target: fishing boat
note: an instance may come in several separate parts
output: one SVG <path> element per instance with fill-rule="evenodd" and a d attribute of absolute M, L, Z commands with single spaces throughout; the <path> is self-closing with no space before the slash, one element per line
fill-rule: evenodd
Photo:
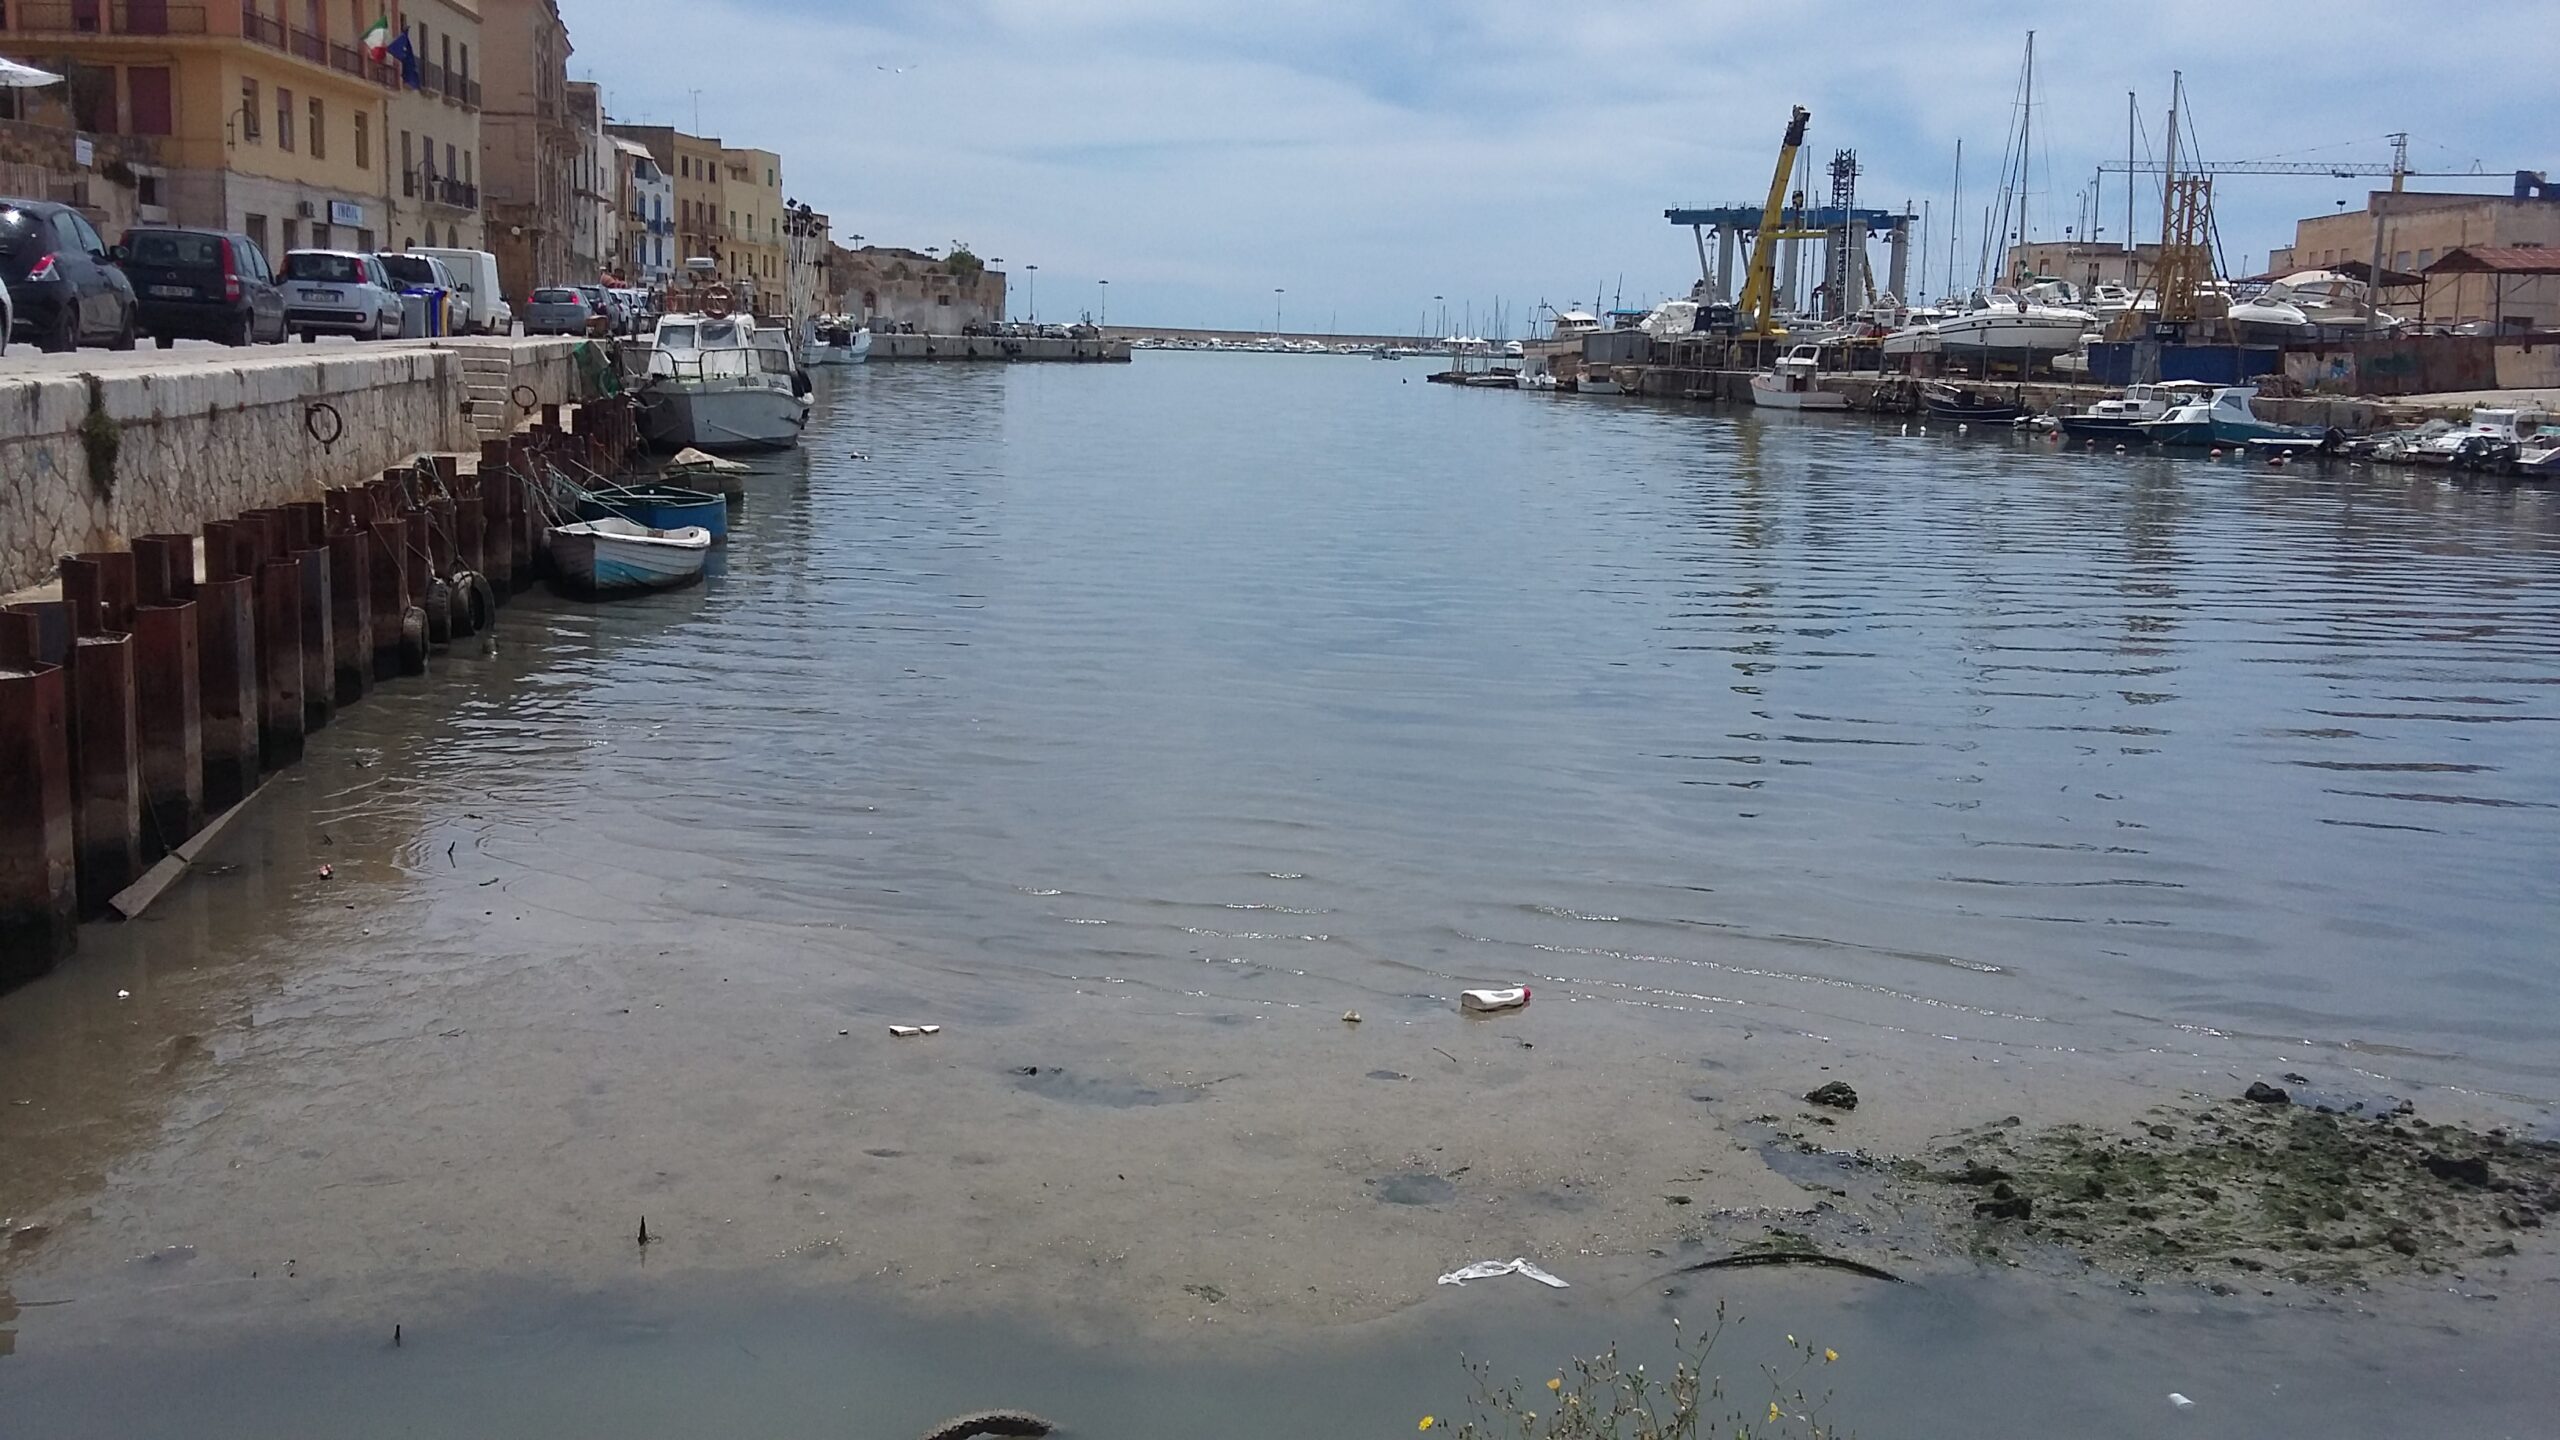
<path fill-rule="evenodd" d="M 1848 401 L 1842 393 L 1821 389 L 1818 370 L 1819 347 L 1811 344 L 1795 345 L 1767 371 L 1753 375 L 1749 385 L 1754 406 L 1784 410 L 1846 410 Z"/>
<path fill-rule="evenodd" d="M 1975 425 L 2012 425 L 2026 417 L 2023 405 L 1988 398 L 1972 388 L 1934 384 L 1923 388 L 1922 397 L 1926 415 L 1930 420 Z"/>
<path fill-rule="evenodd" d="M 714 543 L 724 543 L 727 536 L 727 501 L 723 495 L 670 485 L 616 487 L 590 493 L 578 502 L 580 519 L 624 518 L 657 530 L 705 529 Z"/>
<path fill-rule="evenodd" d="M 628 519 L 611 516 L 555 527 L 549 533 L 549 550 L 563 584 L 591 595 L 665 589 L 692 583 L 702 575 L 713 540 L 708 529 L 696 526 L 668 529 L 648 526 Z"/>
<path fill-rule="evenodd" d="M 751 318 L 737 314 L 726 286 L 707 286 L 690 306 L 661 316 L 651 338 L 645 374 L 636 389 L 644 435 L 653 444 L 669 449 L 693 447 L 708 451 L 784 449 L 796 446 L 811 416 L 806 383 L 794 363 L 783 332 L 759 332 Z"/>
<path fill-rule="evenodd" d="M 844 315 L 810 316 L 803 339 L 803 353 L 806 364 L 813 367 L 865 364 L 871 352 L 874 337 L 868 329 L 857 327 L 851 318 Z"/>
<path fill-rule="evenodd" d="M 2148 443 L 2148 438 L 2138 427 L 2144 422 L 2159 419 L 2179 405 L 2208 393 L 2211 387 L 2200 382 L 2172 381 L 2128 386 L 2121 396 L 2099 400 L 2082 412 L 2059 417 L 2060 430 L 2075 439 L 2128 443 Z"/>
<path fill-rule="evenodd" d="M 2321 433 L 2264 420 L 2254 415 L 2250 402 L 2258 390 L 2255 386 L 2214 386 L 2202 395 L 2192 395 L 2158 418 L 2137 423 L 2136 429 L 2153 443 L 2173 447 L 2239 447 L 2262 441 L 2280 441 L 2290 445 L 2323 440 Z"/>

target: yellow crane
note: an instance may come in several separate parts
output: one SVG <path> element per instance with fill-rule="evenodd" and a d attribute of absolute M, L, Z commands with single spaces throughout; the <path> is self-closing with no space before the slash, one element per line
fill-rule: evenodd
<path fill-rule="evenodd" d="M 1742 337 L 1764 339 L 1783 337 L 1786 332 L 1775 324 L 1775 275 L 1777 246 L 1785 240 L 1820 237 L 1822 232 L 1782 229 L 1787 191 L 1810 118 L 1808 109 L 1795 105 L 1786 130 L 1759 227 L 1755 233 L 1745 284 L 1736 308 Z"/>

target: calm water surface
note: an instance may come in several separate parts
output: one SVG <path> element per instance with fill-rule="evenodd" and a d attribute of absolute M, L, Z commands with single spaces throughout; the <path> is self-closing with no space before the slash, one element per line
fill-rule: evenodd
<path fill-rule="evenodd" d="M 1577 998 L 1862 1037 L 2132 1051 L 2228 1044 L 2359 1047 L 2379 1075 L 2557 1095 L 2554 840 L 2560 838 L 2560 497 L 2407 474 L 2061 453 L 2047 440 L 1912 433 L 1884 424 L 1426 387 L 1420 366 L 1296 357 L 1146 355 L 1132 368 L 873 367 L 837 375 L 799 477 L 757 504 L 708 592 L 554 616 L 525 689 L 460 722 L 451 765 L 523 749 L 574 843 L 655 877 L 624 899 L 857 927 L 996 1010 L 1103 983 L 1161 1002 L 1339 1008 L 1526 976 Z"/>

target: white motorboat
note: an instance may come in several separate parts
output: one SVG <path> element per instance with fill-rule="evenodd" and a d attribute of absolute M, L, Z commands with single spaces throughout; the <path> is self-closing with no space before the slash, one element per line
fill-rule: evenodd
<path fill-rule="evenodd" d="M 1972 352 L 2020 352 L 2058 354 L 2076 350 L 2082 336 L 2096 326 L 2096 317 L 2084 309 L 2038 301 L 2017 290 L 1997 288 L 1974 293 L 1969 307 L 1934 322 L 1937 342 L 1941 350 Z"/>
<path fill-rule="evenodd" d="M 1880 353 L 1887 356 L 1904 356 L 1938 353 L 1941 347 L 1937 324 L 1951 313 L 1939 307 L 1914 307 L 1907 311 L 1904 324 L 1883 336 L 1879 343 Z"/>
<path fill-rule="evenodd" d="M 861 364 L 866 362 L 872 350 L 873 336 L 868 329 L 857 326 L 850 317 L 840 315 L 810 316 L 803 339 L 804 362 L 811 367 Z"/>
<path fill-rule="evenodd" d="M 2548 444 L 2553 437 L 2543 432 L 2547 417 L 2540 411 L 2501 407 L 2474 407 L 2468 423 L 2425 436 L 2408 447 L 2405 458 L 2413 463 L 2439 465 L 2474 464 L 2511 452 L 2519 455 L 2537 443 Z"/>
<path fill-rule="evenodd" d="M 1847 398 L 1839 393 L 1821 389 L 1818 378 L 1819 347 L 1809 344 L 1795 346 L 1768 371 L 1753 375 L 1749 385 L 1754 406 L 1785 410 L 1846 410 Z"/>
<path fill-rule="evenodd" d="M 652 528 L 627 518 L 607 517 L 552 528 L 549 535 L 550 553 L 564 582 L 573 588 L 595 594 L 673 588 L 701 577 L 713 541 L 706 527 L 692 526 L 669 530 Z"/>
<path fill-rule="evenodd" d="M 795 364 L 784 329 L 757 330 L 750 318 L 736 314 L 724 287 L 713 286 L 701 297 L 700 308 L 662 315 L 653 334 L 645 377 L 637 388 L 644 436 L 654 445 L 672 449 L 693 447 L 712 452 L 795 448 L 810 417 L 807 381 Z"/>
<path fill-rule="evenodd" d="M 2364 335 L 2372 322 L 2388 334 L 2403 325 L 2401 318 L 2384 313 L 2367 316 L 2368 286 L 2336 271 L 2315 270 L 2292 273 L 2267 285 L 2257 296 L 2231 303 L 2225 321 L 2236 342 L 2243 344 L 2280 345 L 2349 339 Z"/>

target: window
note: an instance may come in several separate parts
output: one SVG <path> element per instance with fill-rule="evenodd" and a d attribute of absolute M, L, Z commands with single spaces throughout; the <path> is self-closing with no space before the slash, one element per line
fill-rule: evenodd
<path fill-rule="evenodd" d="M 311 228 L 311 244 L 313 248 L 325 249 L 330 247 L 334 238 L 331 225 L 315 221 Z"/>
<path fill-rule="evenodd" d="M 450 33 L 442 37 L 441 59 L 443 68 L 449 76 L 453 73 L 454 55 L 454 42 Z"/>
<path fill-rule="evenodd" d="M 252 242 L 263 252 L 268 248 L 268 217 L 262 214 L 251 213 L 244 216 L 244 230 Z"/>
<path fill-rule="evenodd" d="M 405 197 L 416 197 L 417 189 L 412 132 L 403 130 L 400 137 L 400 165 L 402 176 L 402 192 Z"/>
<path fill-rule="evenodd" d="M 238 114 L 240 139 L 250 143 L 259 143 L 261 139 L 262 111 L 259 81 L 245 78 L 242 84 L 242 104 Z"/>
<path fill-rule="evenodd" d="M 462 77 L 467 81 L 471 72 L 470 48 L 467 42 L 459 46 L 460 68 Z"/>
<path fill-rule="evenodd" d="M 2422 270 L 2433 263 L 2437 252 L 2432 248 L 2423 248 L 2418 251 L 2417 258 L 2417 266 Z"/>
<path fill-rule="evenodd" d="M 422 167 L 428 178 L 433 179 L 436 175 L 436 146 L 431 136 L 424 136 L 422 140 Z"/>
<path fill-rule="evenodd" d="M 325 159 L 324 101 L 315 95 L 308 101 L 309 117 L 309 153 L 315 159 Z"/>
<path fill-rule="evenodd" d="M 445 147 L 445 165 L 443 173 L 449 177 L 459 173 L 456 156 L 456 146 L 449 141 Z"/>
<path fill-rule="evenodd" d="M 288 218 L 282 222 L 282 246 L 288 253 L 287 269 L 291 269 L 290 252 L 301 248 L 300 225 L 299 220 Z"/>
<path fill-rule="evenodd" d="M 139 136 L 169 136 L 174 134 L 170 68 L 136 66 L 127 68 L 126 75 L 130 105 L 131 133 Z"/>
<path fill-rule="evenodd" d="M 358 170 L 370 170 L 370 113 L 359 109 L 353 116 L 354 159 Z"/>
<path fill-rule="evenodd" d="M 294 126 L 295 114 L 292 91 L 280 86 L 276 90 L 276 110 L 278 145 L 281 150 L 291 152 L 294 148 Z"/>
<path fill-rule="evenodd" d="M 2391 267 L 2406 272 L 2411 266 L 2411 253 L 2405 250 L 2395 252 Z"/>
<path fill-rule="evenodd" d="M 371 253 L 375 247 L 375 232 L 369 229 L 359 228 L 357 232 L 357 249 Z"/>
<path fill-rule="evenodd" d="M 774 169 L 768 167 L 766 185 L 769 188 L 778 188 L 778 183 Z"/>
<path fill-rule="evenodd" d="M 471 185 L 473 181 L 473 153 L 465 150 L 461 155 L 461 179 L 465 185 Z"/>

